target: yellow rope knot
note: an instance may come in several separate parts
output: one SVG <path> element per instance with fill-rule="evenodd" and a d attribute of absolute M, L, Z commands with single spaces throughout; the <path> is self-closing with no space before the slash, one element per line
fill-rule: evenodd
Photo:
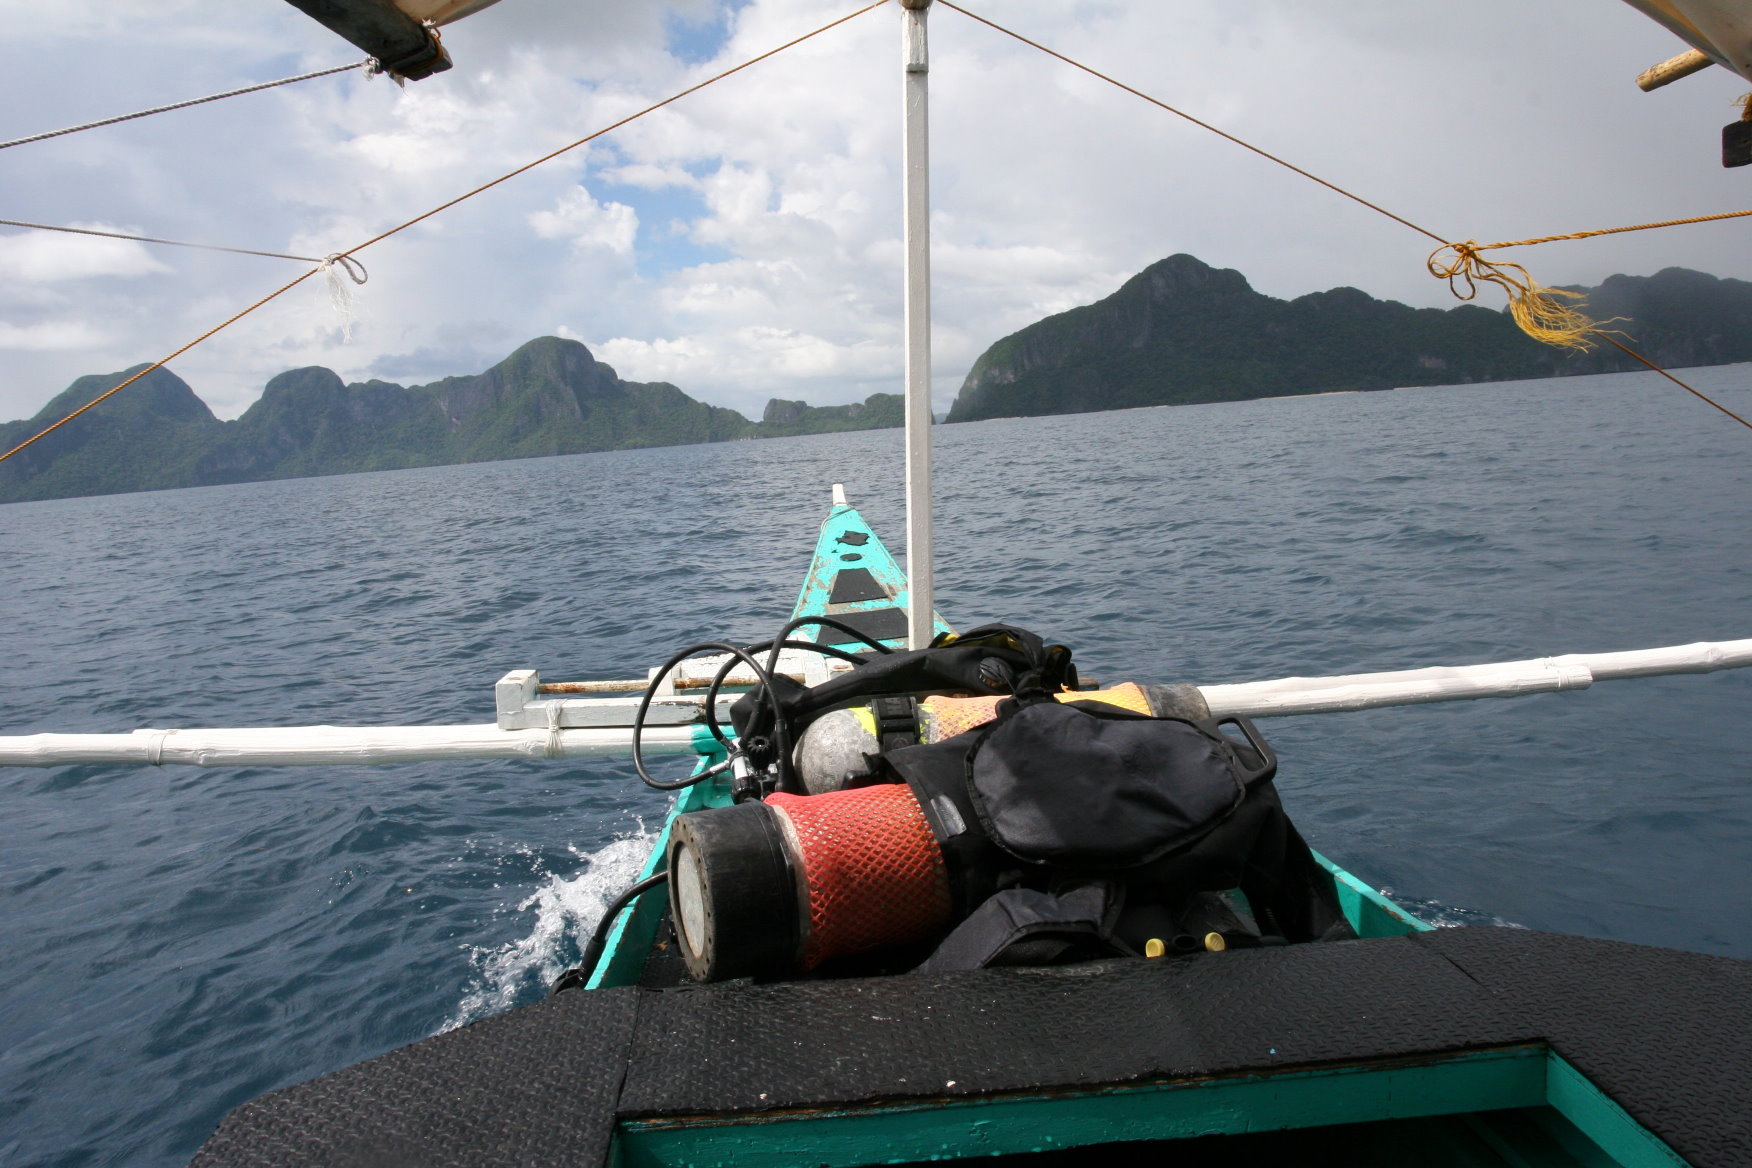
<path fill-rule="evenodd" d="M 1477 297 L 1479 283 L 1494 283 L 1508 294 L 1510 314 L 1523 332 L 1539 341 L 1559 347 L 1585 351 L 1594 347 L 1589 335 L 1599 331 L 1595 322 L 1558 298 L 1579 299 L 1583 294 L 1539 285 L 1521 265 L 1510 262 L 1485 260 L 1479 253 L 1492 246 L 1470 241 L 1446 244 L 1432 252 L 1426 264 L 1431 274 L 1447 281 L 1452 292 L 1459 300 L 1470 301 Z"/>

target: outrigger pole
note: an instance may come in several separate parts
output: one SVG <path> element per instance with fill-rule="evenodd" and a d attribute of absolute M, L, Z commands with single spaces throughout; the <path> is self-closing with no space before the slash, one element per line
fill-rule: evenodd
<path fill-rule="evenodd" d="M 0 738 L 0 766 L 54 766 L 72 764 L 181 764 L 202 766 L 353 765 L 473 758 L 553 759 L 586 756 L 624 756 L 630 747 L 633 699 L 535 699 L 542 689 L 534 670 L 510 673 L 498 686 L 499 722 L 476 725 L 380 727 L 305 727 L 177 730 L 147 729 L 125 734 L 44 734 Z M 1259 718 L 1581 689 L 1600 681 L 1752 667 L 1752 639 L 1620 652 L 1577 654 L 1513 662 L 1313 678 L 1303 677 L 1197 687 L 1213 716 L 1239 714 Z M 671 723 L 646 728 L 641 746 L 646 754 L 690 753 L 711 745 L 699 716 L 704 698 L 675 695 L 662 700 Z M 645 687 L 644 679 L 615 683 L 622 691 Z"/>
<path fill-rule="evenodd" d="M 905 238 L 904 285 L 905 414 L 908 606 L 908 647 L 916 650 L 929 644 L 933 636 L 934 604 L 931 463 L 933 411 L 931 385 L 927 15 L 931 0 L 901 0 L 904 71 L 903 231 Z"/>

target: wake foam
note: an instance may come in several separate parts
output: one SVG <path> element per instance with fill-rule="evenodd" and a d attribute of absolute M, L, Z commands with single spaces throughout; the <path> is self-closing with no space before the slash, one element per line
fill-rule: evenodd
<path fill-rule="evenodd" d="M 636 880 L 659 834 L 642 828 L 637 833 L 614 841 L 592 854 L 572 852 L 586 864 L 582 871 L 566 877 L 548 874 L 545 884 L 516 906 L 516 913 L 535 912 L 533 926 L 526 936 L 494 948 L 467 946 L 474 973 L 454 1014 L 440 1027 L 440 1033 L 504 1011 L 542 992 L 574 961 L 611 900 Z"/>
<path fill-rule="evenodd" d="M 1423 922 L 1438 928 L 1484 926 L 1523 929 L 1528 927 L 1483 910 L 1447 904 L 1433 899 L 1398 896 L 1383 887 L 1382 892 L 1393 902 Z"/>

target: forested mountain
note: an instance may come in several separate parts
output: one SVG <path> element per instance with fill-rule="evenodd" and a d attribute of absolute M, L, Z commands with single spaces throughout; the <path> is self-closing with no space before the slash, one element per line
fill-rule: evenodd
<path fill-rule="evenodd" d="M 1504 312 L 1469 304 L 1446 309 L 1416 309 L 1345 287 L 1284 300 L 1257 293 L 1242 275 L 1181 253 L 1153 264 L 1103 300 L 1043 319 L 997 342 L 974 363 L 948 417 L 952 421 L 1246 399 L 1284 395 L 1531 378 L 1643 368 L 1610 345 L 1580 354 L 1553 349 L 1523 335 Z M 1752 283 L 1671 267 L 1651 277 L 1611 276 L 1577 303 L 1597 321 L 1623 317 L 1616 324 L 1648 358 L 1671 368 L 1752 360 Z"/>
<path fill-rule="evenodd" d="M 347 384 L 325 367 L 288 370 L 269 381 L 260 398 L 236 421 L 220 422 L 182 379 L 162 368 L 0 465 L 0 502 L 654 446 L 662 446 L 901 425 L 900 397 L 881 393 L 860 404 L 824 408 L 774 400 L 759 424 L 733 410 L 705 405 L 670 384 L 625 382 L 580 343 L 547 336 L 530 342 L 484 373 L 410 387 L 379 381 Z M 9 449 L 136 371 L 81 378 L 31 419 L 0 425 L 0 449 Z"/>

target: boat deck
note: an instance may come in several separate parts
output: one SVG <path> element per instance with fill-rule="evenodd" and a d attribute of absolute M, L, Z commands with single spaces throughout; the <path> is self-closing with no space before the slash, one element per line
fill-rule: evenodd
<path fill-rule="evenodd" d="M 571 991 L 243 1105 L 227 1118 L 193 1163 L 199 1168 L 248 1165 L 855 1164 L 1030 1153 L 1071 1146 L 1511 1112 L 1548 1127 L 1552 1147 L 1588 1137 L 1561 1162 L 1741 1166 L 1752 1162 L 1752 1059 L 1743 1020 L 1752 1014 L 1752 962 L 1523 930 L 1468 927 L 1357 941 L 1048 968 L 795 982 Z"/>

